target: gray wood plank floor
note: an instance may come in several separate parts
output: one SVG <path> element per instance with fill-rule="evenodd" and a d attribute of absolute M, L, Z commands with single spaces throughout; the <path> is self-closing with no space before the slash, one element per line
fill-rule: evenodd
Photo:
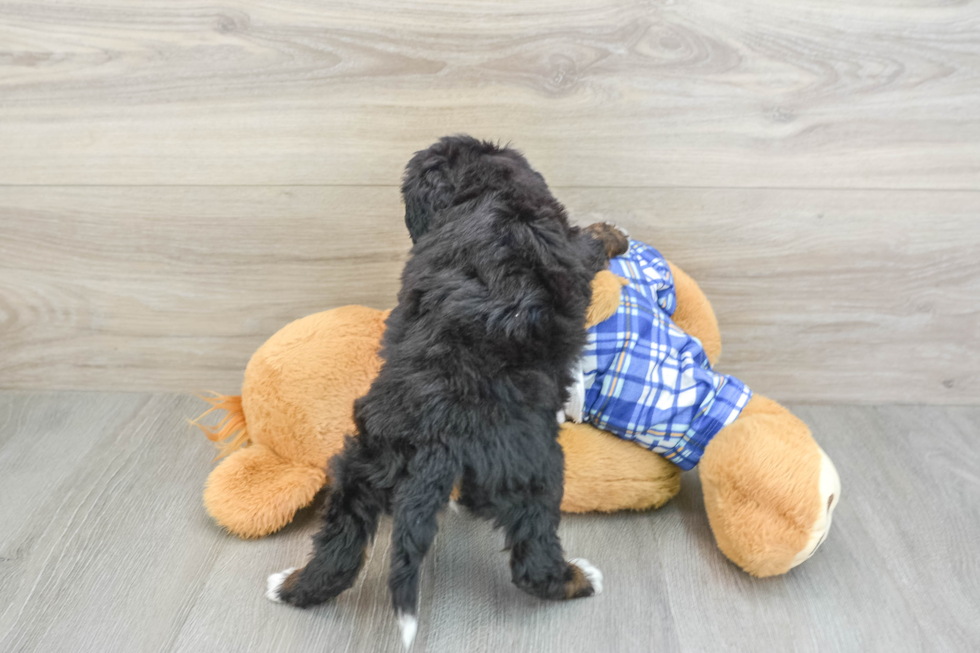
<path fill-rule="evenodd" d="M 980 408 L 899 406 L 876 407 L 795 406 L 839 468 L 845 487 L 830 539 L 812 560 L 784 577 L 760 580 L 746 576 L 723 558 L 711 539 L 696 474 L 686 475 L 681 495 L 658 512 L 564 518 L 560 532 L 569 555 L 588 557 L 606 573 L 606 590 L 600 597 L 563 604 L 544 603 L 525 596 L 511 586 L 500 534 L 468 516 L 447 513 L 424 572 L 418 652 L 686 651 L 974 651 L 980 649 L 980 578 L 974 545 L 980 536 L 980 456 L 976 448 Z M 385 524 L 358 585 L 334 603 L 306 612 L 272 604 L 262 597 L 266 574 L 304 560 L 315 521 L 309 509 L 286 531 L 261 541 L 242 541 L 219 532 L 200 507 L 200 492 L 214 450 L 183 421 L 201 408 L 196 398 L 174 394 L 0 392 L 0 651 L 400 651 L 385 584 L 389 533 Z"/>

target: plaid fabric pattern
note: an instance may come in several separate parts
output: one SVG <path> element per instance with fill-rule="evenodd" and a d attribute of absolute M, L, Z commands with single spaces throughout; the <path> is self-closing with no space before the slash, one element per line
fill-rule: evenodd
<path fill-rule="evenodd" d="M 622 289 L 622 300 L 617 313 L 589 330 L 583 363 L 585 390 L 583 421 L 655 451 L 685 470 L 694 468 L 715 433 L 739 416 L 752 393 L 739 379 L 712 371 L 700 341 L 677 327 L 670 318 L 676 308 L 673 278 L 666 260 L 658 251 L 643 243 L 631 241 L 628 253 L 609 262 L 611 271 L 627 279 L 630 283 Z"/>

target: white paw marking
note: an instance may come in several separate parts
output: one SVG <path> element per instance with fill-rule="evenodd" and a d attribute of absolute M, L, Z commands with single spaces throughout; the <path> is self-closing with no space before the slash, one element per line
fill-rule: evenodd
<path fill-rule="evenodd" d="M 601 594 L 603 587 L 603 573 L 586 559 L 577 558 L 569 562 L 581 570 L 593 588 L 595 595 Z"/>
<path fill-rule="evenodd" d="M 460 514 L 460 508 L 457 501 L 450 500 L 448 504 L 449 509 L 455 514 Z"/>
<path fill-rule="evenodd" d="M 584 411 L 585 387 L 584 372 L 583 370 L 584 360 L 580 358 L 573 366 L 571 371 L 573 379 L 572 385 L 568 388 L 569 394 L 569 398 L 563 408 L 563 413 L 575 423 L 581 423 Z M 560 418 L 559 423 L 565 421 Z"/>
<path fill-rule="evenodd" d="M 287 577 L 297 569 L 294 567 L 270 575 L 267 579 L 267 589 L 265 597 L 274 602 L 281 603 L 282 601 L 279 595 L 279 589 Z"/>
<path fill-rule="evenodd" d="M 406 613 L 399 613 L 397 616 L 397 621 L 402 637 L 402 642 L 406 650 L 410 648 L 413 642 L 417 632 L 418 622 L 414 615 Z"/>

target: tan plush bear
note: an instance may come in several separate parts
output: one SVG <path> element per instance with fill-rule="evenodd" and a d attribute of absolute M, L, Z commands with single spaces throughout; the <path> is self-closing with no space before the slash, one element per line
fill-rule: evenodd
<path fill-rule="evenodd" d="M 204 506 L 217 523 L 243 538 L 261 537 L 282 528 L 329 482 L 324 470 L 327 459 L 340 451 L 345 434 L 353 433 L 352 402 L 365 393 L 382 365 L 377 352 L 388 312 L 359 306 L 346 306 L 311 315 L 288 324 L 258 349 L 247 366 L 241 396 L 216 396 L 209 399 L 213 409 L 227 410 L 227 415 L 215 428 L 201 427 L 213 441 L 222 441 L 222 461 L 209 475 L 204 492 Z M 810 556 L 829 531 L 832 511 L 840 497 L 840 483 L 832 462 L 817 445 L 805 424 L 777 403 L 755 393 L 736 420 L 714 435 L 698 465 L 710 524 L 722 552 L 751 575 L 764 576 L 784 573 Z M 680 491 L 680 469 L 657 454 L 591 426 L 567 422 L 561 429 L 560 442 L 565 454 L 565 485 L 562 509 L 567 512 L 638 510 L 659 507 Z M 672 322 L 700 340 L 712 365 L 721 353 L 721 340 L 713 310 L 695 281 L 671 263 L 676 303 Z M 625 280 L 605 270 L 595 278 L 587 326 L 601 323 L 616 312 Z"/>

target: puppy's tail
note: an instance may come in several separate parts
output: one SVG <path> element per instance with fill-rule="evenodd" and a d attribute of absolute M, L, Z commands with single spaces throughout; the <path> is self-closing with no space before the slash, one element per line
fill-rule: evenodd
<path fill-rule="evenodd" d="M 389 584 L 393 604 L 405 649 L 409 648 L 414 640 L 417 629 L 417 610 L 420 566 L 434 539 L 438 529 L 437 514 L 448 503 L 458 471 L 458 467 L 447 450 L 440 447 L 420 449 L 409 463 L 406 476 L 396 488 L 393 503 L 393 524 L 391 565 Z"/>

